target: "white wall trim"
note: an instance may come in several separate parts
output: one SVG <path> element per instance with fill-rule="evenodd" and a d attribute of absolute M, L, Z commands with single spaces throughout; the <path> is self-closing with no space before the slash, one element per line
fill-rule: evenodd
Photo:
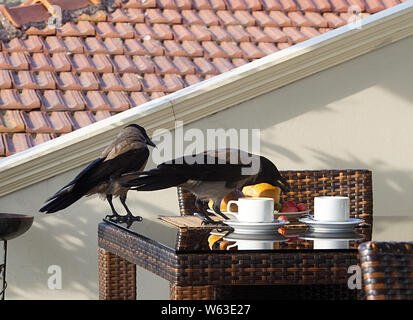
<path fill-rule="evenodd" d="M 413 35 L 413 0 L 412 0 L 362 19 L 362 29 L 352 29 L 347 25 L 255 61 L 197 84 L 139 106 L 24 151 L 0 160 L 0 197 L 72 169 L 93 160 L 114 137 L 122 126 L 132 123 L 138 123 L 146 128 L 150 134 L 157 128 L 174 129 L 174 120 L 182 120 L 186 124 L 233 106 L 328 68 L 409 36 Z"/>

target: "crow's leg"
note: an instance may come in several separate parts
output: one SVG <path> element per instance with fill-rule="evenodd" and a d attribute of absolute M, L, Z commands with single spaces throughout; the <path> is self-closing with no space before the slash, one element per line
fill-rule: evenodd
<path fill-rule="evenodd" d="M 126 200 L 127 196 L 126 194 L 120 196 L 120 200 L 122 204 L 127 212 L 126 216 L 122 216 L 122 222 L 126 222 L 127 224 L 128 229 L 134 221 L 141 221 L 143 220 L 141 216 L 134 216 L 126 204 Z"/>
<path fill-rule="evenodd" d="M 107 194 L 106 196 L 106 200 L 107 200 L 110 206 L 112 211 L 112 215 L 107 215 L 106 218 L 107 219 L 111 221 L 116 222 L 116 223 L 120 221 L 121 217 L 116 211 L 113 205 L 112 199 L 112 195 L 111 194 Z"/>
<path fill-rule="evenodd" d="M 212 219 L 211 218 L 209 213 L 205 208 L 205 202 L 198 198 L 196 198 L 195 205 L 199 212 L 195 213 L 195 215 L 198 215 L 202 220 L 202 224 L 207 224 L 222 225 L 222 221 L 215 221 Z"/>
<path fill-rule="evenodd" d="M 222 199 L 217 199 L 219 200 L 215 201 L 214 202 L 213 208 L 215 213 L 222 217 L 226 220 L 229 220 L 229 217 L 222 213 L 220 209 L 220 206 Z"/>

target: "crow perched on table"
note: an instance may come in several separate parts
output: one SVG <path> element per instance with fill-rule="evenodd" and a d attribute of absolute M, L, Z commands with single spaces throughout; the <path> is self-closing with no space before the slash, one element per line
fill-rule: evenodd
<path fill-rule="evenodd" d="M 166 189 L 170 187 L 179 186 L 192 192 L 196 197 L 196 201 L 195 205 L 203 217 L 204 222 L 213 223 L 213 222 L 205 208 L 205 202 L 212 199 L 214 203 L 214 211 L 226 219 L 229 218 L 220 211 L 220 204 L 225 195 L 236 189 L 240 189 L 247 185 L 252 185 L 265 182 L 278 187 L 285 191 L 289 190 L 289 185 L 283 178 L 274 164 L 268 159 L 262 156 L 258 156 L 235 149 L 218 149 L 216 150 L 206 151 L 200 154 L 181 157 L 158 165 L 157 168 L 151 170 L 125 174 L 124 177 L 131 177 L 130 181 L 122 183 L 123 186 L 132 188 L 130 190 L 146 191 Z M 255 171 L 253 169 L 254 160 L 258 165 Z M 252 161 L 244 161 L 250 159 Z"/>
<path fill-rule="evenodd" d="M 147 162 L 149 155 L 148 145 L 155 147 L 155 145 L 148 136 L 144 128 L 134 123 L 123 128 L 113 142 L 102 152 L 101 156 L 91 163 L 85 168 L 70 182 L 62 188 L 54 195 L 48 199 L 46 204 L 39 210 L 41 212 L 52 213 L 66 208 L 84 196 L 88 196 L 96 193 L 102 195 L 108 201 L 113 214 L 106 217 L 115 222 L 124 222 L 139 221 L 143 218 L 133 216 L 126 204 L 127 193 L 129 189 L 119 183 L 128 181 L 128 177 L 121 177 L 123 173 L 139 170 L 143 170 Z M 117 213 L 113 205 L 112 200 L 112 196 L 119 196 L 121 202 L 126 210 L 127 214 L 122 216 Z"/>

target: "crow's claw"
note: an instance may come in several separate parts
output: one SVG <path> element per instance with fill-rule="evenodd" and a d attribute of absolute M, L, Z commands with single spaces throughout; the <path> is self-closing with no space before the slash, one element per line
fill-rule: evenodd
<path fill-rule="evenodd" d="M 144 219 L 142 217 L 138 216 L 134 216 L 130 214 L 128 214 L 123 216 L 119 215 L 109 215 L 105 218 L 112 222 L 117 223 L 126 223 L 128 229 L 133 223 L 134 222 L 140 222 Z"/>

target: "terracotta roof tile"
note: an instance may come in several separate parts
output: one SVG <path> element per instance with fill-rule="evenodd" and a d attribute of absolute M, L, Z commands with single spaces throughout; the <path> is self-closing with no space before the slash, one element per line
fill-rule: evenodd
<path fill-rule="evenodd" d="M 25 131 L 25 127 L 23 119 L 23 112 L 18 110 L 6 110 L 4 113 L 0 111 L 0 131 L 3 132 L 23 132 Z"/>
<path fill-rule="evenodd" d="M 12 83 L 9 71 L 7 70 L 0 70 L 0 88 L 3 89 L 10 88 L 12 87 Z"/>
<path fill-rule="evenodd" d="M 291 20 L 293 25 L 296 26 L 305 27 L 309 27 L 314 26 L 313 22 L 305 17 L 301 12 L 292 12 L 288 13 L 288 16 Z"/>
<path fill-rule="evenodd" d="M 214 66 L 217 68 L 220 73 L 224 73 L 236 67 L 231 63 L 231 62 L 229 59 L 223 58 L 214 58 L 213 61 Z"/>
<path fill-rule="evenodd" d="M 284 29 L 283 27 L 283 32 L 288 36 L 293 43 L 298 43 L 304 41 L 308 39 L 308 37 L 297 29 L 298 28 L 292 27 L 285 27 Z"/>
<path fill-rule="evenodd" d="M 208 0 L 193 0 L 193 8 L 199 10 L 212 9 L 212 8 Z"/>
<path fill-rule="evenodd" d="M 255 19 L 248 11 L 244 10 L 242 11 L 235 11 L 234 13 L 234 17 L 238 20 L 241 25 L 246 26 L 251 26 L 256 24 L 256 20 Z"/>
<path fill-rule="evenodd" d="M 169 58 L 170 57 L 160 56 L 156 56 L 158 57 L 154 57 L 153 61 L 156 67 L 156 68 L 155 72 L 158 73 L 166 74 L 167 73 L 177 73 L 178 70 L 177 70 L 175 66 Z"/>
<path fill-rule="evenodd" d="M 78 129 L 84 127 L 93 123 L 97 121 L 96 120 L 91 111 L 78 111 L 74 112 L 72 117 L 70 118 L 72 125 L 74 129 Z"/>
<path fill-rule="evenodd" d="M 10 22 L 9 30 L 20 30 L 25 36 L 17 38 L 10 32 L 0 42 L 0 132 L 0 157 L 12 154 L 113 115 L 235 68 L 346 24 L 352 13 L 349 7 L 360 8 L 362 17 L 398 4 L 401 0 L 128 0 L 116 1 L 113 8 L 106 9 L 106 1 L 98 7 L 87 0 L 45 0 L 34 5 L 32 0 L 28 0 L 20 6 L 0 9 L 5 17 L 4 23 Z M 61 28 L 48 27 L 45 21 L 51 16 L 47 9 L 51 1 L 58 2 L 68 9 L 64 14 Z M 81 6 L 94 6 L 93 10 L 83 12 Z M 18 24 L 29 20 L 27 26 Z"/>
<path fill-rule="evenodd" d="M 180 74 L 195 74 L 196 68 L 196 67 L 189 58 L 180 56 L 176 56 L 178 57 L 174 57 L 173 62 L 176 67 L 178 71 L 177 73 Z"/>
<path fill-rule="evenodd" d="M 14 87 L 18 89 L 55 89 L 55 81 L 53 76 L 51 72 L 41 71 L 35 73 L 30 71 L 15 71 L 11 72 L 10 71 L 13 84 Z"/>
<path fill-rule="evenodd" d="M 184 84 L 180 76 L 175 74 L 166 74 L 163 79 L 165 84 L 167 88 L 167 92 L 173 92 L 181 89 L 184 88 Z"/>
<path fill-rule="evenodd" d="M 291 20 L 284 12 L 280 11 L 271 11 L 270 13 L 270 17 L 276 22 L 277 26 L 281 26 L 284 27 L 288 26 L 292 26 L 292 22 Z"/>
<path fill-rule="evenodd" d="M 238 42 L 250 41 L 251 36 L 242 26 L 238 25 L 236 26 L 229 26 L 228 25 L 227 30 L 235 41 Z"/>
<path fill-rule="evenodd" d="M 240 58 L 244 55 L 243 54 L 242 50 L 238 47 L 236 43 L 230 42 L 222 42 L 221 45 L 220 45 L 224 52 L 231 58 Z"/>
<path fill-rule="evenodd" d="M 42 103 L 42 109 L 45 111 L 64 111 L 85 110 L 85 102 L 80 92 L 73 90 L 68 90 L 64 93 L 59 90 L 45 90 L 43 94 Z"/>
<path fill-rule="evenodd" d="M 271 11 L 282 10 L 283 8 L 281 4 L 278 0 L 262 0 L 264 9 Z"/>
<path fill-rule="evenodd" d="M 243 50 L 244 54 L 244 57 L 247 59 L 256 59 L 261 58 L 265 56 L 265 53 L 260 50 L 256 45 L 250 42 L 243 42 L 240 44 L 240 48 Z"/>
<path fill-rule="evenodd" d="M 194 25 L 190 27 L 190 31 L 191 31 L 195 38 L 194 40 L 203 41 L 212 39 L 212 35 L 211 34 L 208 30 L 206 26 Z"/>
<path fill-rule="evenodd" d="M 199 16 L 197 11 L 193 10 L 182 10 L 181 12 L 182 18 L 184 23 L 190 25 L 196 24 L 200 24 L 203 25 L 204 23 Z"/>
<path fill-rule="evenodd" d="M 192 7 L 192 1 L 190 0 L 175 0 L 176 7 L 182 10 L 187 9 L 191 9 Z"/>
<path fill-rule="evenodd" d="M 182 21 L 182 17 L 180 13 L 176 10 L 165 9 L 163 12 L 163 16 L 166 18 L 168 23 L 171 24 L 180 24 Z"/>
<path fill-rule="evenodd" d="M 235 17 L 232 13 L 231 11 L 222 10 L 218 10 L 220 11 L 217 11 L 217 15 L 221 21 L 221 23 L 219 24 L 226 25 L 238 25 L 241 23 Z"/>
<path fill-rule="evenodd" d="M 266 42 L 261 42 L 258 44 L 258 48 L 267 55 L 271 54 L 275 52 L 279 51 L 276 46 L 272 43 Z"/>
<path fill-rule="evenodd" d="M 296 0 L 297 3 L 301 11 L 302 10 L 304 12 L 313 12 L 318 11 L 318 10 L 315 4 L 314 4 L 312 0 Z"/>
<path fill-rule="evenodd" d="M 312 22 L 313 25 L 319 28 L 323 28 L 328 26 L 328 22 L 320 13 L 316 12 L 307 12 L 306 11 L 305 16 L 308 20 Z"/>
<path fill-rule="evenodd" d="M 130 96 L 129 97 L 130 102 L 131 100 L 131 105 L 132 107 L 140 105 L 150 101 L 150 98 L 146 92 L 132 92 Z"/>
<path fill-rule="evenodd" d="M 196 40 L 196 38 L 194 34 L 189 30 L 187 26 L 181 25 L 173 25 L 172 27 L 174 35 L 174 39 L 177 40 Z"/>
<path fill-rule="evenodd" d="M 125 39 L 124 43 L 123 41 L 123 46 L 125 54 L 134 55 L 147 55 L 149 52 L 146 50 L 141 41 L 134 39 Z"/>
<path fill-rule="evenodd" d="M 203 80 L 200 76 L 196 75 L 187 75 L 184 77 L 184 81 L 187 86 L 190 86 L 198 83 L 202 81 Z"/>
<path fill-rule="evenodd" d="M 313 0 L 314 3 L 319 11 L 323 12 L 327 12 L 332 10 L 332 6 L 329 0 Z"/>
<path fill-rule="evenodd" d="M 198 57 L 193 59 L 193 61 L 197 68 L 200 74 L 219 74 L 218 70 L 215 67 L 209 60 L 202 57 Z"/>
<path fill-rule="evenodd" d="M 49 141 L 57 137 L 57 135 L 53 133 L 51 134 L 47 134 L 39 133 L 34 136 L 36 137 L 33 137 L 31 136 L 32 143 L 35 145 L 37 145 L 43 143 L 47 141 Z"/>
<path fill-rule="evenodd" d="M 222 57 L 226 57 L 227 55 L 219 46 L 216 42 L 212 41 L 205 41 L 201 43 L 204 50 L 204 56 L 208 58 L 215 58 Z"/>
<path fill-rule="evenodd" d="M 168 89 L 160 76 L 153 74 L 145 74 L 143 80 L 142 78 L 143 89 L 144 91 L 149 92 L 163 92 L 168 90 Z"/>
<path fill-rule="evenodd" d="M 0 52 L 0 69 L 24 70 L 29 70 L 29 64 L 24 53 L 20 52 L 13 52 L 10 54 L 2 52 Z"/>
<path fill-rule="evenodd" d="M 0 109 L 19 109 L 28 110 L 40 108 L 41 104 L 38 96 L 34 90 L 26 89 L 20 91 L 14 89 L 10 90 L 0 90 Z"/>
<path fill-rule="evenodd" d="M 68 133 L 72 131 L 73 130 L 72 123 L 71 124 L 70 118 L 67 112 L 52 112 L 49 118 L 50 122 L 52 123 L 53 127 L 55 130 L 55 132 L 62 133 Z M 44 141 L 40 141 L 42 142 L 47 141 L 47 136 L 44 134 L 42 134 L 42 137 L 39 137 Z M 46 138 L 46 140 L 43 139 Z"/>
<path fill-rule="evenodd" d="M 203 23 L 209 26 L 214 25 L 218 25 L 220 24 L 220 20 L 213 10 L 200 10 L 199 12 L 199 16 Z"/>
<path fill-rule="evenodd" d="M 234 11 L 235 10 L 247 10 L 248 8 L 244 0 L 227 0 L 228 8 Z"/>

